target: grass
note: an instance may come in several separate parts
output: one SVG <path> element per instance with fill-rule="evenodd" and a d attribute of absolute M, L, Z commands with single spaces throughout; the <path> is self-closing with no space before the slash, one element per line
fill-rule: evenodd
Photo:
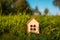
<path fill-rule="evenodd" d="M 60 16 L 45 16 L 37 15 L 39 16 L 28 15 L 22 14 L 24 15 L 18 14 L 17 15 L 13 15 L 12 17 L 12 15 L 4 16 L 0 16 L 0 40 L 60 40 L 60 35 L 59 37 L 60 33 Z M 31 17 L 35 17 L 38 21 L 40 24 L 40 26 L 41 30 L 40 28 L 41 33 L 39 34 L 29 33 L 28 35 L 27 30 L 26 22 L 31 18 Z"/>

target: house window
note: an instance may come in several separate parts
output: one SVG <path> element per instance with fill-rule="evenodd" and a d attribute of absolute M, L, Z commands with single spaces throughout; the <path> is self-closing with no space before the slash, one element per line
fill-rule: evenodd
<path fill-rule="evenodd" d="M 31 27 L 30 30 L 33 30 Z"/>
<path fill-rule="evenodd" d="M 34 31 L 36 31 L 36 28 L 34 28 Z"/>
<path fill-rule="evenodd" d="M 36 27 L 36 25 L 30 25 L 30 27 Z"/>
<path fill-rule="evenodd" d="M 31 32 L 32 30 L 35 31 L 36 31 L 36 28 L 30 28 Z"/>
<path fill-rule="evenodd" d="M 36 25 L 33 26 L 36 27 Z"/>
<path fill-rule="evenodd" d="M 29 26 L 32 27 L 32 25 Z"/>
<path fill-rule="evenodd" d="M 30 25 L 30 30 L 32 31 L 36 31 L 36 25 Z"/>

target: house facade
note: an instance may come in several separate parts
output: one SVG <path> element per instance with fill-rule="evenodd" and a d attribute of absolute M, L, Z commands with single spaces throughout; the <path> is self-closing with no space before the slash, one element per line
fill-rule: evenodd
<path fill-rule="evenodd" d="M 27 23 L 27 29 L 28 33 L 31 32 L 39 34 L 39 23 L 35 18 L 31 18 Z"/>

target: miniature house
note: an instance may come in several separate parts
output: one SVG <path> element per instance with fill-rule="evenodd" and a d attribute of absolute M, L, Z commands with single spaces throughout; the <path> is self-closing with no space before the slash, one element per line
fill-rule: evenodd
<path fill-rule="evenodd" d="M 31 32 L 39 34 L 39 23 L 35 18 L 31 18 L 27 23 L 27 29 L 28 33 Z"/>

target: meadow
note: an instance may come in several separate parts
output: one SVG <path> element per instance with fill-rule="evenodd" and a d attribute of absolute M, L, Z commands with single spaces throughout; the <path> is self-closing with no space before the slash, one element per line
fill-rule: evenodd
<path fill-rule="evenodd" d="M 3 16 L 5 15 L 1 16 L 0 17 L 0 40 L 60 40 L 60 16 L 50 16 L 38 15 L 39 16 L 28 15 L 22 14 L 24 15 L 20 14 L 16 14 L 18 15 L 11 15 Z M 40 24 L 40 34 L 31 33 L 27 33 L 27 27 L 26 23 L 31 17 L 35 17 L 38 21 Z"/>

